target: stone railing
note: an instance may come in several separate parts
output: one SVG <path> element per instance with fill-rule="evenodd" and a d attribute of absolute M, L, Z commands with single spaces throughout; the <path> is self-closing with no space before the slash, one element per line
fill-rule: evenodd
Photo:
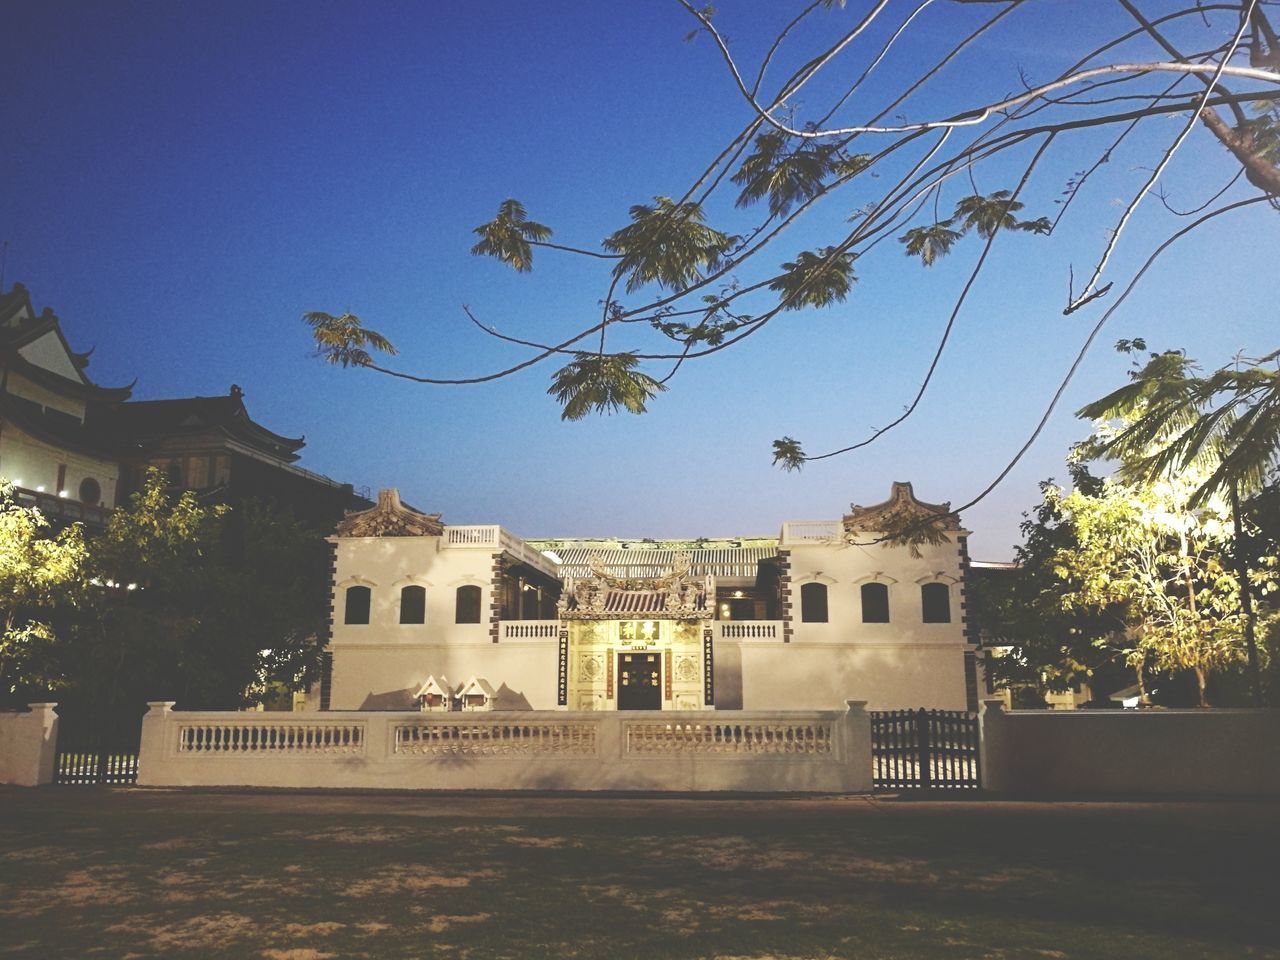
<path fill-rule="evenodd" d="M 397 755 L 443 756 L 597 756 L 597 724 L 587 721 L 548 723 L 477 722 L 452 718 L 424 722 L 419 720 L 394 725 L 393 753 Z"/>
<path fill-rule="evenodd" d="M 520 538 L 498 525 L 462 525 L 444 527 L 443 544 L 445 548 L 475 548 L 506 552 L 516 559 L 554 577 L 559 575 L 558 567 L 545 555 L 529 546 Z"/>
<path fill-rule="evenodd" d="M 553 639 L 557 637 L 560 624 L 559 620 L 531 620 L 527 621 L 501 621 L 499 629 L 499 636 L 501 640 L 547 639 Z"/>
<path fill-rule="evenodd" d="M 178 726 L 177 751 L 183 753 L 226 754 L 260 752 L 281 755 L 322 754 L 333 755 L 356 755 L 365 753 L 364 724 L 358 723 L 280 722 L 279 715 L 263 714 L 249 719 L 212 723 L 183 723 Z"/>
<path fill-rule="evenodd" d="M 783 621 L 718 621 L 716 625 L 717 639 L 728 640 L 754 639 L 767 640 L 782 640 L 784 635 Z"/>
<path fill-rule="evenodd" d="M 870 719 L 862 702 L 850 702 L 846 711 L 764 712 L 626 712 L 572 713 L 557 711 L 498 712 L 460 716 L 402 713 L 245 714 L 173 712 L 171 703 L 154 703 L 144 719 L 138 778 L 140 786 L 236 786 L 312 788 L 612 790 L 866 793 L 871 787 Z"/>
<path fill-rule="evenodd" d="M 766 721 L 672 723 L 640 721 L 625 724 L 627 754 L 767 755 L 831 754 L 834 742 L 834 723 L 825 721 L 778 722 Z"/>
<path fill-rule="evenodd" d="M 783 523 L 780 539 L 780 546 L 790 546 L 841 542 L 843 535 L 842 523 L 836 519 L 827 521 L 791 521 Z"/>

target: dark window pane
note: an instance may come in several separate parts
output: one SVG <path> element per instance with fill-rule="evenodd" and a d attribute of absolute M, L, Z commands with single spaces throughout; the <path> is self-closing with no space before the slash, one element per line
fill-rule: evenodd
<path fill-rule="evenodd" d="M 93 478 L 89 477 L 83 479 L 79 487 L 79 498 L 81 502 L 90 505 L 97 505 L 101 499 L 101 488 L 99 483 Z"/>
<path fill-rule="evenodd" d="M 425 588 L 420 586 L 412 585 L 403 588 L 401 592 L 400 619 L 400 624 L 423 624 L 425 620 Z"/>
<path fill-rule="evenodd" d="M 812 582 L 801 585 L 801 604 L 802 622 L 828 622 L 828 592 L 825 584 Z"/>
<path fill-rule="evenodd" d="M 371 594 L 370 588 L 362 586 L 353 586 L 346 589 L 346 597 L 344 623 L 349 624 L 368 624 L 370 620 Z"/>
<path fill-rule="evenodd" d="M 944 583 L 935 583 L 923 584 L 921 589 L 923 622 L 928 623 L 951 623 L 949 599 L 949 587 Z"/>
<path fill-rule="evenodd" d="M 861 586 L 862 618 L 863 623 L 890 623 L 888 592 L 888 586 L 881 583 L 866 583 Z"/>
<path fill-rule="evenodd" d="M 458 588 L 456 598 L 456 624 L 477 624 L 481 622 L 481 588 L 474 585 L 465 585 Z"/>

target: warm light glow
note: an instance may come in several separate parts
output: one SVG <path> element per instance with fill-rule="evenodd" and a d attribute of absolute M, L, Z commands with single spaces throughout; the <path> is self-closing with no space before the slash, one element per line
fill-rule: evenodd
<path fill-rule="evenodd" d="M 64 489 L 65 490 L 59 490 L 57 495 L 61 498 L 65 498 L 68 496 L 68 492 Z"/>
<path fill-rule="evenodd" d="M 40 485 L 36 487 L 36 491 L 39 492 L 45 492 L 45 488 L 46 489 L 44 485 Z"/>
<path fill-rule="evenodd" d="M 732 593 L 733 598 L 742 598 L 744 595 L 743 591 L 737 590 Z"/>

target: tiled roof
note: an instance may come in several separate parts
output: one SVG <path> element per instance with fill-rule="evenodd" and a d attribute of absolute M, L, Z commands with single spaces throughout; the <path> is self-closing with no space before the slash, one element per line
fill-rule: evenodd
<path fill-rule="evenodd" d="M 660 549 L 628 550 L 604 550 L 588 548 L 572 548 L 554 551 L 561 561 L 560 573 L 562 577 L 587 577 L 591 575 L 590 558 L 597 556 L 603 560 L 606 572 L 611 576 L 623 579 L 660 578 L 670 572 L 678 554 L 687 554 L 690 559 L 690 577 L 708 576 L 754 578 L 757 574 L 759 563 L 777 555 L 777 546 L 764 547 L 734 548 L 678 551 Z"/>

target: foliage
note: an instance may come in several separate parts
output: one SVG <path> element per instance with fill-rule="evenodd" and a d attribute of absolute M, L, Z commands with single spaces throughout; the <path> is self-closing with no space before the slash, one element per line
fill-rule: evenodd
<path fill-rule="evenodd" d="M 1210 672 L 1244 662 L 1243 620 L 1239 604 L 1239 582 L 1229 569 L 1227 557 L 1233 536 L 1228 509 L 1219 498 L 1193 510 L 1189 502 L 1200 480 L 1191 476 L 1138 485 L 1107 478 L 1094 496 L 1077 489 L 1061 497 L 1057 507 L 1071 518 L 1077 543 L 1057 550 L 1054 555 L 1055 573 L 1070 585 L 1060 598 L 1065 610 L 1099 610 L 1113 605 L 1125 609 L 1133 646 L 1128 661 L 1141 671 L 1147 663 L 1159 670 L 1191 670 L 1195 673 L 1201 706 L 1207 706 L 1206 685 Z M 1270 573 L 1259 573 L 1259 586 L 1274 586 Z"/>
<path fill-rule="evenodd" d="M 1062 507 L 1063 492 L 1049 480 L 1041 484 L 1042 501 L 1022 523 L 1023 542 L 1015 550 L 1016 569 L 1008 572 L 970 571 L 966 592 L 972 619 L 984 627 L 983 646 L 1002 651 L 985 659 L 985 668 L 997 687 L 1031 691 L 1032 705 L 1043 706 L 1046 691 L 1063 691 L 1084 683 L 1095 684 L 1096 676 L 1114 676 L 1130 650 L 1126 606 L 1117 603 L 1064 607 L 1061 597 L 1072 589 L 1073 573 L 1061 568 L 1056 561 L 1061 552 L 1080 548 L 1073 519 Z M 1103 483 L 1084 464 L 1070 464 L 1073 486 L 1083 496 L 1097 496 Z"/>
<path fill-rule="evenodd" d="M 1261 490 L 1280 463 L 1280 350 L 1254 360 L 1243 360 L 1205 376 L 1196 375 L 1196 364 L 1179 351 L 1156 353 L 1132 376 L 1128 384 L 1082 409 L 1079 414 L 1090 419 L 1123 421 L 1123 427 L 1099 442 L 1097 454 L 1122 461 L 1123 475 L 1132 478 L 1159 478 L 1199 468 L 1205 477 L 1190 497 L 1191 507 L 1199 506 L 1215 495 L 1227 495 L 1234 486 L 1247 494 Z"/>
<path fill-rule="evenodd" d="M 622 408 L 634 413 L 643 413 L 647 402 L 653 395 L 667 388 L 642 372 L 635 370 L 636 358 L 628 354 L 603 355 L 579 353 L 575 360 L 558 371 L 549 390 L 563 406 L 562 418 L 568 420 L 581 419 L 593 410 L 600 413 L 613 413 Z"/>
<path fill-rule="evenodd" d="M 945 309 L 950 319 L 919 390 L 928 388 L 970 288 L 985 269 L 991 244 L 1015 234 L 1048 235 L 1068 218 L 1083 218 L 1084 233 L 1099 238 L 1087 278 L 1077 290 L 1069 263 L 1037 265 L 1037 272 L 1070 289 L 1063 312 L 1100 311 L 1079 351 L 1082 358 L 1103 323 L 1168 246 L 1208 221 L 1255 203 L 1280 204 L 1280 65 L 1266 9 L 1258 0 L 1209 5 L 1183 0 L 1150 19 L 1130 0 L 1090 13 L 1092 29 L 1054 35 L 1062 70 L 1034 81 L 1016 55 L 1005 56 L 998 32 L 1014 20 L 1049 16 L 1041 5 L 1018 2 L 925 3 L 916 8 L 880 3 L 856 11 L 829 0 L 776 6 L 739 23 L 757 34 L 731 45 L 712 7 L 676 0 L 693 22 L 692 37 L 707 38 L 742 101 L 742 125 L 726 142 L 709 146 L 707 163 L 678 190 L 630 208 L 630 221 L 591 246 L 550 244 L 551 227 L 529 220 L 518 201 L 506 199 L 493 220 L 476 228 L 475 252 L 528 273 L 535 245 L 606 262 L 603 297 L 591 296 L 577 320 L 546 341 L 508 336 L 476 321 L 479 330 L 532 351 L 521 363 L 455 382 L 374 366 L 367 351 L 391 345 L 349 315 L 312 325 L 322 358 L 426 383 L 473 382 L 503 377 L 548 360 L 569 364 L 552 376 L 552 393 L 574 420 L 588 412 L 643 411 L 655 392 L 690 361 L 735 346 L 757 331 L 806 307 L 830 307 L 850 297 L 855 257 L 866 274 L 873 248 L 888 238 L 927 267 L 961 249 L 966 233 L 984 241 L 963 289 Z M 1227 148 L 1194 171 L 1211 195 L 1164 239 L 1133 238 L 1128 226 L 1181 160 L 1183 142 L 1198 135 Z M 827 236 L 778 268 L 771 247 L 789 226 L 822 208 Z M 862 448 L 911 416 L 914 402 L 903 416 L 861 441 L 813 455 L 791 436 L 774 442 L 774 461 L 785 468 Z M 935 34 L 954 38 L 937 51 L 915 41 L 932 17 L 947 17 Z M 913 71 L 889 86 L 879 82 L 886 62 L 911 63 Z M 586 368 L 578 342 L 599 337 L 598 357 Z M 763 51 L 757 63 L 740 62 L 738 49 Z M 1125 164 L 1109 162 L 1121 144 L 1132 153 Z M 1056 172 L 1066 158 L 1076 171 L 1064 182 Z M 1002 181 L 994 190 L 978 190 L 981 179 Z M 1032 439 L 1055 407 L 1057 391 Z M 1111 254 L 1137 242 L 1123 259 Z M 1006 467 L 978 500 L 1009 473 Z"/>
<path fill-rule="evenodd" d="M 321 312 L 308 312 L 302 319 L 311 326 L 317 349 L 317 355 L 329 363 L 344 366 L 372 366 L 371 349 L 393 355 L 397 353 L 396 349 L 388 339 L 375 331 L 365 328 L 359 318 L 349 313 L 336 316 Z"/>
<path fill-rule="evenodd" d="M 545 241 L 552 235 L 551 228 L 527 219 L 523 205 L 514 199 L 507 199 L 500 204 L 498 213 L 493 221 L 476 228 L 473 232 L 481 238 L 470 250 L 473 255 L 490 256 L 507 264 L 520 273 L 532 271 L 532 242 Z"/>
<path fill-rule="evenodd" d="M 0 697 L 17 694 L 19 687 L 44 687 L 59 680 L 50 667 L 49 651 L 60 641 L 58 610 L 78 602 L 86 561 L 86 550 L 81 528 L 75 524 L 55 532 L 38 509 L 17 503 L 12 485 L 0 481 Z"/>
<path fill-rule="evenodd" d="M 32 563 L 39 566 L 46 585 L 29 591 L 30 603 L 59 608 L 59 630 L 42 632 L 43 643 L 11 667 L 24 686 L 50 688 L 79 706 L 115 711 L 154 699 L 174 699 L 187 708 L 237 708 L 257 701 L 271 683 L 284 683 L 292 690 L 314 678 L 328 606 L 328 552 L 322 539 L 287 516 L 253 502 L 236 509 L 201 505 L 191 492 L 171 500 L 159 471 L 153 470 L 127 506 L 114 510 L 104 532 L 85 543 L 77 526 L 43 545 Z"/>

